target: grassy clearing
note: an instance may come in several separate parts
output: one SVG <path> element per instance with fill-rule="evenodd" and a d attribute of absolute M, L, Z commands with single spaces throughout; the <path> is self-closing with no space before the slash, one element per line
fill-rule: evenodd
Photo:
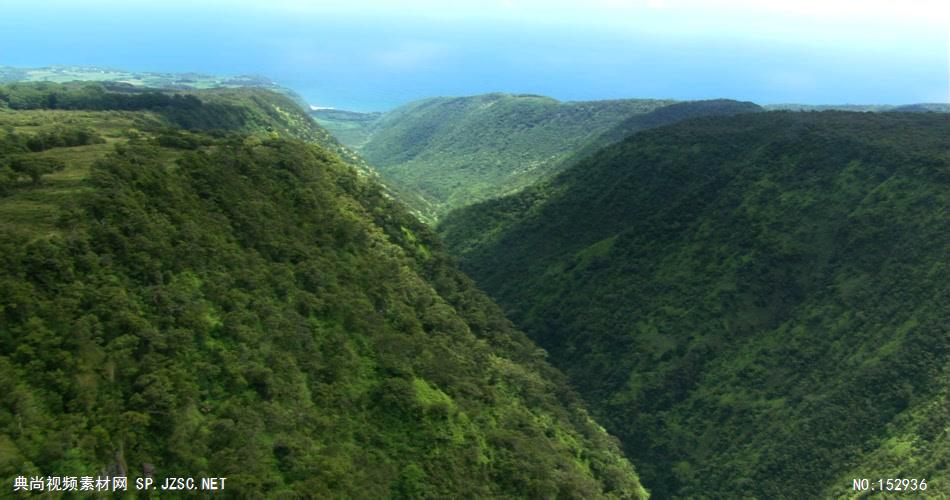
<path fill-rule="evenodd" d="M 14 184 L 7 195 L 0 197 L 0 231 L 30 235 L 36 239 L 59 233 L 56 224 L 63 212 L 75 202 L 76 194 L 89 189 L 85 183 L 92 165 L 113 151 L 116 145 L 128 142 L 128 131 L 156 118 L 141 113 L 46 110 L 19 111 L 1 110 L 0 115 L 0 129 L 8 133 L 30 136 L 59 127 L 80 126 L 88 128 L 104 138 L 104 143 L 70 147 L 58 147 L 39 152 L 26 153 L 20 156 L 58 160 L 66 167 L 62 170 L 44 175 L 40 184 L 36 185 L 26 179 L 21 179 Z"/>

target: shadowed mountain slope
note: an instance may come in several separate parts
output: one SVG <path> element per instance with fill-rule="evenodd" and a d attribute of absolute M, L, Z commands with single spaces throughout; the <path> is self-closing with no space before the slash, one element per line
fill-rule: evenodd
<path fill-rule="evenodd" d="M 468 272 L 529 336 L 550 352 L 553 364 L 563 370 L 610 432 L 618 437 L 655 497 L 818 497 L 849 493 L 852 477 L 926 478 L 937 495 L 948 490 L 946 380 L 950 334 L 950 270 L 947 259 L 950 242 L 950 120 L 939 114 L 819 112 L 807 113 L 772 112 L 693 120 L 642 132 L 594 154 L 554 178 L 519 193 L 452 212 L 438 229 Z"/>

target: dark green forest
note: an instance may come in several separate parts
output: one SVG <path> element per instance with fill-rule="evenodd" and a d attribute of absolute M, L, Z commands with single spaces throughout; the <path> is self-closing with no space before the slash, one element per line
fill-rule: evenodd
<path fill-rule="evenodd" d="M 513 321 L 550 353 L 551 362 L 565 372 L 609 432 L 618 436 L 646 485 L 657 498 L 815 498 L 855 495 L 850 484 L 854 477 L 927 479 L 930 496 L 945 497 L 948 490 L 950 409 L 947 405 L 948 347 L 950 343 L 950 202 L 950 122 L 945 114 L 815 112 L 771 112 L 696 119 L 639 133 L 598 152 L 558 176 L 513 195 L 458 210 L 443 219 L 438 230 L 467 273 L 498 302 Z"/>
<path fill-rule="evenodd" d="M 243 498 L 357 497 L 440 498 L 644 498 L 647 494 L 613 438 L 594 422 L 563 376 L 546 362 L 546 353 L 529 340 L 453 264 L 436 235 L 391 197 L 390 193 L 359 167 L 297 108 L 283 107 L 284 97 L 258 90 L 190 92 L 185 95 L 40 84 L 0 87 L 0 166 L 5 180 L 0 200 L 0 478 L 9 486 L 15 476 L 125 474 L 135 478 L 151 467 L 157 476 L 228 476 L 225 496 Z M 23 165 L 33 162 L 53 166 L 31 177 Z"/>

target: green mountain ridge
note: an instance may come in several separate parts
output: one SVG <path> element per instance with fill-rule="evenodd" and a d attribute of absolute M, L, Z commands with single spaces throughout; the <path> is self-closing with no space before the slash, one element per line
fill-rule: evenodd
<path fill-rule="evenodd" d="M 361 497 L 645 498 L 647 494 L 613 438 L 595 423 L 542 351 L 512 326 L 496 306 L 453 266 L 436 235 L 390 197 L 376 181 L 343 162 L 328 134 L 276 94 L 247 89 L 186 92 L 130 91 L 98 84 L 19 84 L 0 87 L 0 476 L 8 486 L 18 476 L 155 475 L 159 482 L 166 477 L 228 477 L 224 498 Z"/>
<path fill-rule="evenodd" d="M 357 142 L 349 144 L 373 165 L 388 182 L 420 192 L 426 201 L 429 218 L 433 221 L 451 209 L 518 190 L 554 173 L 574 151 L 634 114 L 649 112 L 674 101 L 636 99 L 581 102 L 560 102 L 549 97 L 524 94 L 494 93 L 468 97 L 437 97 L 410 103 L 359 124 L 349 123 L 361 131 L 355 134 L 349 129 L 339 132 L 341 125 L 325 118 L 325 112 L 317 112 L 318 120 L 339 137 L 350 137 Z M 421 208 L 410 200 L 408 204 Z"/>
<path fill-rule="evenodd" d="M 929 481 L 928 497 L 947 497 L 949 415 L 947 400 L 950 270 L 946 259 L 950 241 L 950 120 L 933 113 L 768 112 L 696 119 L 641 132 L 600 151 L 552 178 L 515 194 L 457 210 L 441 220 L 438 230 L 467 273 L 502 306 L 510 318 L 545 349 L 589 404 L 596 419 L 619 438 L 645 484 L 657 498 L 803 498 L 884 496 L 852 491 L 852 478 L 914 478 Z"/>
<path fill-rule="evenodd" d="M 392 187 L 401 191 L 401 198 L 427 222 L 435 222 L 452 210 L 524 189 L 565 169 L 587 156 L 636 132 L 700 116 L 720 116 L 768 110 L 818 111 L 835 110 L 878 112 L 950 112 L 948 104 L 924 103 L 905 105 L 824 105 L 778 104 L 765 106 L 726 99 L 687 101 L 629 99 L 580 102 L 561 102 L 549 97 L 527 94 L 492 93 L 466 97 L 439 97 L 412 102 L 385 113 L 361 113 L 332 109 L 312 110 L 311 115 L 342 142 L 365 157 Z"/>
<path fill-rule="evenodd" d="M 771 110 L 817 112 L 824 111 L 880 112 L 927 112 L 950 113 L 950 103 L 938 103 L 916 103 L 900 105 L 881 105 L 841 104 L 811 105 L 790 103 L 788 104 L 768 104 L 762 106 L 766 109 Z"/>
<path fill-rule="evenodd" d="M 91 80 L 87 81 L 71 81 L 61 84 L 46 81 L 10 83 L 6 87 L 6 97 L 0 94 L 0 105 L 17 109 L 34 109 L 47 106 L 49 99 L 60 99 L 59 108 L 69 107 L 70 99 L 86 102 L 86 106 L 101 109 L 119 104 L 113 102 L 117 97 L 129 100 L 146 98 L 141 104 L 122 104 L 152 111 L 160 115 L 169 125 L 197 130 L 223 129 L 246 132 L 284 134 L 297 139 L 314 142 L 338 155 L 343 161 L 352 166 L 362 175 L 374 178 L 376 182 L 385 186 L 387 194 L 419 208 L 412 210 L 413 214 L 426 221 L 431 220 L 427 202 L 413 189 L 384 182 L 375 170 L 359 155 L 339 141 L 325 129 L 317 124 L 286 93 L 256 86 L 212 86 L 202 90 L 186 89 L 149 88 L 123 82 Z M 159 99 L 154 103 L 147 102 L 147 98 L 161 93 L 183 97 L 201 95 L 199 102 L 182 100 L 168 104 Z"/>
<path fill-rule="evenodd" d="M 187 73 L 136 72 L 118 69 L 93 66 L 57 65 L 39 68 L 29 68 L 0 66 L 0 83 L 27 82 L 44 82 L 57 83 L 84 82 L 121 83 L 139 88 L 173 90 L 203 90 L 215 88 L 250 88 L 267 90 L 282 94 L 294 101 L 302 109 L 309 110 L 309 105 L 304 98 L 292 90 L 279 85 L 265 77 L 253 75 L 227 76 Z"/>
<path fill-rule="evenodd" d="M 737 114 L 758 112 L 765 111 L 762 107 L 750 102 L 744 102 L 725 99 L 715 99 L 674 103 L 660 107 L 652 111 L 631 116 L 575 151 L 564 161 L 558 170 L 562 170 L 573 165 L 603 148 L 619 142 L 640 131 L 672 124 L 689 119 L 698 117 L 729 116 Z"/>

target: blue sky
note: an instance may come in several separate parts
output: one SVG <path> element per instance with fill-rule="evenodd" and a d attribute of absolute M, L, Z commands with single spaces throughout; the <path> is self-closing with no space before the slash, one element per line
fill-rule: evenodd
<path fill-rule="evenodd" d="M 261 74 L 298 91 L 314 104 L 361 110 L 388 109 L 406 101 L 436 95 L 466 95 L 494 91 L 537 93 L 568 100 L 644 97 L 687 99 L 727 97 L 765 103 L 902 103 L 950 100 L 950 9 L 947 1 L 881 0 L 776 1 L 764 0 L 590 0 L 583 2 L 557 0 L 361 1 L 237 0 L 225 1 L 7 0 L 0 23 L 0 65 L 37 66 L 56 64 L 87 64 L 148 71 Z"/>

